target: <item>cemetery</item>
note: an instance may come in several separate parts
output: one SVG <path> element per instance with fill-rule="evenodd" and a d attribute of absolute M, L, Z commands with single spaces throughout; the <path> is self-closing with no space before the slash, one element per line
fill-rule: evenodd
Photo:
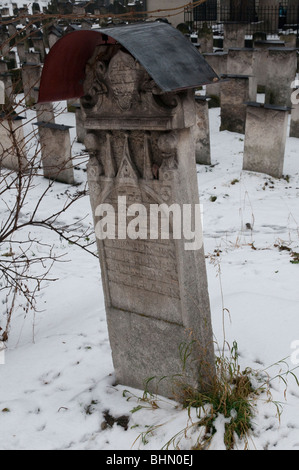
<path fill-rule="evenodd" d="M 0 0 L 0 396 L 0 450 L 102 450 L 114 464 L 122 451 L 181 451 L 193 456 L 181 462 L 193 467 L 198 450 L 298 450 L 299 446 L 299 89 L 299 1 L 292 0 L 200 0 L 187 3 L 182 0 L 110 1 L 40 0 L 27 5 L 22 1 Z"/>

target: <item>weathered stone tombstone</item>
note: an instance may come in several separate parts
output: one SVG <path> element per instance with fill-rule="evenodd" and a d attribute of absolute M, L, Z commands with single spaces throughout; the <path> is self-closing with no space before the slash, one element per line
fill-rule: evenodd
<path fill-rule="evenodd" d="M 246 116 L 246 105 L 245 103 L 249 101 L 250 91 L 250 77 L 246 75 L 240 75 L 229 74 L 222 76 L 223 80 L 221 83 L 221 125 L 220 130 L 222 131 L 226 130 L 231 132 L 235 132 L 243 134 L 245 133 Z"/>
<path fill-rule="evenodd" d="M 148 390 L 180 399 L 182 391 L 175 382 L 183 381 L 185 385 L 207 390 L 214 377 L 214 353 L 203 243 L 191 236 L 188 243 L 180 231 L 178 220 L 172 215 L 169 238 L 163 222 L 169 223 L 169 211 L 173 204 L 181 211 L 187 207 L 192 211 L 199 206 L 195 153 L 194 127 L 196 118 L 194 89 L 218 78 L 196 49 L 181 33 L 165 23 L 150 23 L 103 29 L 100 33 L 81 31 L 74 32 L 71 43 L 68 34 L 55 45 L 55 54 L 47 56 L 47 73 L 60 61 L 62 49 L 70 60 L 78 55 L 77 47 L 86 47 L 95 33 L 95 53 L 88 63 L 81 101 L 84 124 L 87 132 L 85 144 L 90 154 L 88 177 L 92 210 L 94 214 L 110 341 L 117 383 L 143 389 L 148 378 Z M 115 215 L 115 236 L 106 234 L 101 210 L 110 207 Z M 52 83 L 52 93 L 46 91 L 46 76 L 42 79 L 40 100 L 62 95 Z M 161 210 L 163 226 L 148 224 L 152 221 L 151 211 L 155 209 Z M 182 370 L 182 351 L 187 351 L 188 360 Z M 140 210 L 137 226 L 132 211 L 134 207 Z M 80 40 L 74 45 L 75 34 Z M 177 40 L 175 49 L 171 38 Z"/>
<path fill-rule="evenodd" d="M 228 50 L 227 69 L 227 74 L 244 75 L 249 75 L 249 101 L 256 101 L 257 89 L 256 64 L 256 57 L 254 53 L 254 49 L 250 48 L 232 48 Z"/>
<path fill-rule="evenodd" d="M 240 48 L 244 48 L 245 44 L 245 37 L 248 26 L 246 23 L 226 22 L 224 25 L 224 36 L 223 47 L 224 51 L 228 51 L 231 48 L 235 47 Z"/>
<path fill-rule="evenodd" d="M 254 42 L 255 71 L 255 73 L 257 80 L 257 84 L 261 92 L 265 92 L 264 88 L 267 83 L 267 65 L 269 52 L 269 48 L 278 47 L 285 48 L 285 43 L 281 41 L 259 40 Z"/>
<path fill-rule="evenodd" d="M 0 114 L 0 167 L 6 168 L 15 171 L 26 172 L 28 166 L 28 162 L 26 156 L 26 144 L 24 136 L 23 123 L 23 117 L 17 116 L 13 118 L 5 116 L 4 114 Z"/>
<path fill-rule="evenodd" d="M 40 37 L 32 37 L 33 46 L 35 51 L 36 52 L 40 54 L 40 59 L 42 63 L 44 62 L 46 55 L 46 51 L 43 38 L 42 36 Z"/>
<path fill-rule="evenodd" d="M 295 78 L 297 69 L 297 53 L 296 49 L 288 48 L 269 48 L 267 62 L 267 75 L 266 88 L 265 103 L 274 105 L 291 107 L 291 91 L 292 93 L 291 85 Z"/>
<path fill-rule="evenodd" d="M 28 107 L 33 107 L 37 103 L 38 99 L 38 89 L 40 81 L 42 70 L 41 64 L 35 62 L 27 62 L 23 64 L 22 69 L 22 80 L 25 99 L 25 102 Z"/>
<path fill-rule="evenodd" d="M 256 103 L 247 103 L 247 110 L 246 127 L 244 147 L 244 151 L 243 170 L 258 172 L 267 174 L 273 177 L 280 178 L 283 176 L 283 170 L 286 140 L 287 136 L 288 120 L 289 108 L 263 104 L 254 102 Z"/>
<path fill-rule="evenodd" d="M 195 96 L 196 106 L 196 110 L 195 139 L 195 145 L 196 163 L 198 164 L 211 165 L 211 156 L 210 135 L 209 112 L 209 102 L 210 98 L 206 96 Z"/>
<path fill-rule="evenodd" d="M 4 72 L 6 73 L 0 73 L 0 78 L 1 80 L 4 84 L 4 89 L 6 100 L 12 103 L 14 99 L 13 88 L 12 78 L 12 74 L 8 72 Z"/>
<path fill-rule="evenodd" d="M 17 42 L 16 46 L 20 64 L 23 64 L 26 60 L 26 53 L 27 47 L 25 43 L 23 42 Z"/>
<path fill-rule="evenodd" d="M 294 104 L 296 105 L 292 105 L 291 119 L 290 128 L 290 137 L 292 137 L 299 138 L 299 104 Z"/>
<path fill-rule="evenodd" d="M 0 80 L 0 105 L 6 104 L 5 103 L 5 87 L 4 82 Z"/>
<path fill-rule="evenodd" d="M 76 129 L 77 142 L 82 143 L 84 143 L 85 138 L 86 134 L 86 131 L 84 127 L 82 112 L 81 108 L 81 104 L 74 104 L 75 109 Z"/>
<path fill-rule="evenodd" d="M 70 130 L 69 126 L 60 125 L 50 122 L 39 122 L 34 125 L 38 125 L 40 148 L 41 146 L 41 158 L 43 169 L 44 177 L 48 179 L 67 184 L 75 184 L 71 149 Z"/>
<path fill-rule="evenodd" d="M 227 74 L 227 66 L 228 52 L 217 52 L 215 53 L 211 53 L 203 54 L 204 58 L 217 74 L 219 76 L 224 75 L 222 74 Z M 221 105 L 220 104 L 221 86 L 219 82 L 214 83 L 206 85 L 206 94 L 212 99 L 212 103 L 209 103 L 216 107 Z"/>
<path fill-rule="evenodd" d="M 35 107 L 37 120 L 39 122 L 43 122 L 47 123 L 50 122 L 54 123 L 55 119 L 54 109 L 53 108 L 53 104 L 51 103 L 36 103 Z"/>
<path fill-rule="evenodd" d="M 55 44 L 62 36 L 62 31 L 61 31 L 55 27 L 52 27 L 48 33 L 48 37 L 49 49 L 51 49 Z"/>
<path fill-rule="evenodd" d="M 198 30 L 198 40 L 200 44 L 200 52 L 203 53 L 213 53 L 213 41 L 214 41 L 212 28 L 208 27 L 207 24 L 204 24 L 203 27 Z"/>

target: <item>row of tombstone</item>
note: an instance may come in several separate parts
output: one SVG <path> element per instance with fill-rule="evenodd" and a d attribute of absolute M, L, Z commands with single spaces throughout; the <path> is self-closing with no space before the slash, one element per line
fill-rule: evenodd
<path fill-rule="evenodd" d="M 297 64 L 297 50 L 293 48 L 282 47 L 269 47 L 269 42 L 261 48 L 232 48 L 225 52 L 209 54 L 205 54 L 206 59 L 222 79 L 219 83 L 207 85 L 206 93 L 221 109 L 221 131 L 230 131 L 245 134 L 243 169 L 265 173 L 278 178 L 282 177 L 283 170 L 286 140 L 288 133 L 289 114 L 291 113 L 290 137 L 299 138 L 299 108 L 298 99 L 294 103 L 296 82 Z M 257 102 L 257 93 L 259 89 L 265 92 L 265 103 Z M 200 155 L 197 163 L 210 163 Z M 206 98 L 206 108 L 208 107 Z"/>
<path fill-rule="evenodd" d="M 41 161 L 45 178 L 73 185 L 75 181 L 73 168 L 70 131 L 71 127 L 55 123 L 53 103 L 39 104 L 38 99 L 40 83 L 44 62 L 48 52 L 43 34 L 37 31 L 29 37 L 34 47 L 29 49 L 27 44 L 18 37 L 18 28 L 15 22 L 7 25 L 7 32 L 1 32 L 0 85 L 0 104 L 10 104 L 12 110 L 17 103 L 16 96 L 22 89 L 24 96 L 24 103 L 26 107 L 36 111 L 38 135 L 41 152 Z M 8 117 L 1 113 L 0 134 L 1 161 L 0 165 L 14 171 L 27 171 L 30 165 L 26 157 L 26 140 L 24 134 L 24 120 L 22 116 L 13 117 L 9 111 Z M 51 25 L 47 31 L 47 41 L 50 50 L 63 35 L 79 28 L 71 25 L 67 28 Z M 76 112 L 76 119 L 77 141 L 83 143 L 84 139 L 80 107 L 76 104 L 71 107 Z M 90 29 L 90 22 L 83 22 L 82 29 Z M 15 47 L 11 50 L 10 39 L 15 39 Z M 13 74 L 16 70 L 21 73 L 15 75 L 19 81 L 13 80 Z M 18 138 L 12 142 L 12 131 Z M 18 155 L 21 151 L 22 156 L 21 165 Z M 17 142 L 18 152 L 16 148 Z"/>

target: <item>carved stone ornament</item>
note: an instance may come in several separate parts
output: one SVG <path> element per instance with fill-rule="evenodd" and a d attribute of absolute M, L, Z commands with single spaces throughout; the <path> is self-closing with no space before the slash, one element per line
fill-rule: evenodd
<path fill-rule="evenodd" d="M 121 110 L 126 111 L 130 110 L 137 92 L 138 78 L 138 72 L 135 59 L 130 55 L 121 51 L 119 51 L 112 59 L 109 64 L 108 75 L 111 86 L 112 87 L 113 95 L 117 103 Z"/>

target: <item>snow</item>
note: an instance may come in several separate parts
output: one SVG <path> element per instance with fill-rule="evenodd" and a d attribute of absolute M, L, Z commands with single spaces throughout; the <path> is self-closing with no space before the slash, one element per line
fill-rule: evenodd
<path fill-rule="evenodd" d="M 14 313 L 5 356 L 5 365 L 0 365 L 1 382 L 0 397 L 0 450 L 51 450 L 55 449 L 86 450 L 157 450 L 163 448 L 192 449 L 203 429 L 197 427 L 197 411 L 192 409 L 190 415 L 177 403 L 162 397 L 143 397 L 143 391 L 115 384 L 106 320 L 100 269 L 97 259 L 73 245 L 67 245 L 53 234 L 36 229 L 35 235 L 53 247 L 57 255 L 63 255 L 63 261 L 54 265 L 50 275 L 60 280 L 47 283 L 38 295 L 39 312 L 25 315 L 21 307 Z M 231 346 L 235 340 L 239 346 L 241 368 L 250 367 L 256 370 L 267 369 L 271 378 L 286 370 L 283 358 L 290 368 L 296 367 L 293 343 L 299 340 L 299 314 L 298 265 L 290 263 L 290 252 L 278 250 L 280 244 L 299 252 L 299 141 L 293 138 L 287 139 L 284 173 L 290 178 L 275 180 L 267 175 L 242 171 L 244 136 L 228 132 L 219 132 L 220 109 L 210 109 L 212 167 L 197 166 L 199 191 L 204 210 L 204 236 L 214 336 L 220 349 L 225 341 Z M 248 445 L 251 450 L 299 450 L 299 389 L 293 377 L 289 374 L 286 385 L 279 377 L 271 382 L 272 403 L 263 394 L 258 398 L 253 431 Z M 86 181 L 84 147 L 75 141 L 75 128 L 71 128 L 73 152 L 79 159 L 75 173 L 78 186 L 70 187 L 56 182 L 41 209 L 43 215 L 63 204 L 66 190 L 72 193 L 83 187 Z M 88 195 L 64 215 L 63 223 L 70 224 L 82 217 L 87 228 L 93 225 Z M 209 449 L 223 449 L 224 417 L 220 415 L 215 423 L 216 432 Z M 30 207 L 49 183 L 38 176 L 26 211 L 30 212 Z M 57 122 L 75 126 L 74 115 L 65 111 L 58 117 Z M 33 131 L 34 111 L 26 110 L 26 133 Z M 116 422 L 124 415 L 129 417 L 127 430 Z M 105 424 L 104 415 L 108 411 L 115 421 L 111 426 Z M 281 403 L 282 413 L 279 420 L 274 402 Z M 210 196 L 217 196 L 215 202 L 210 201 Z M 240 449 L 245 443 L 239 442 Z"/>

